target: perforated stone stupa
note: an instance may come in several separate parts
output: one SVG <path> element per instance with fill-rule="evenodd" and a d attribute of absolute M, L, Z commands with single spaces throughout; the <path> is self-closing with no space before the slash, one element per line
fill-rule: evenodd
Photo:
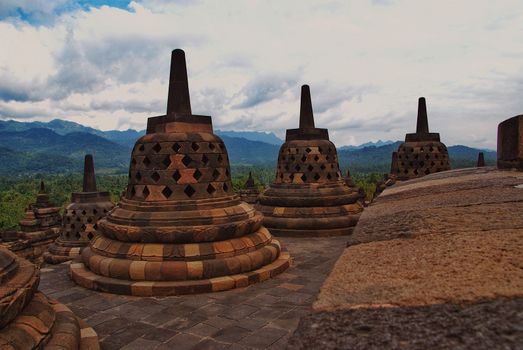
<path fill-rule="evenodd" d="M 259 201 L 258 200 L 259 191 L 252 176 L 252 172 L 249 172 L 249 176 L 245 184 L 245 188 L 240 190 L 239 193 L 241 200 L 242 200 L 249 204 L 255 204 Z"/>
<path fill-rule="evenodd" d="M 39 280 L 39 269 L 33 264 L 4 248 L 0 247 L 0 349 L 88 349 L 92 350 L 99 349 L 98 340 L 95 332 L 86 323 L 79 319 L 64 305 L 50 300 L 43 294 L 37 291 Z"/>
<path fill-rule="evenodd" d="M 303 85 L 301 91 L 300 123 L 298 129 L 287 129 L 286 134 L 286 142 L 280 147 L 276 177 L 273 184 L 259 196 L 259 208 L 264 215 L 264 224 L 274 235 L 305 236 L 345 235 L 351 233 L 363 208 L 358 200 L 359 195 L 357 190 L 348 186 L 341 174 L 339 167 L 336 148 L 333 143 L 329 141 L 328 130 L 315 127 L 309 86 Z"/>
<path fill-rule="evenodd" d="M 397 152 L 397 159 L 393 159 L 393 169 L 391 169 L 392 175 L 396 175 L 399 180 L 406 180 L 421 177 L 429 174 L 447 170 L 450 170 L 450 166 L 447 147 L 441 142 L 439 133 L 430 133 L 429 130 L 425 97 L 420 97 L 418 103 L 418 109 L 416 133 L 412 133 L 406 134 L 405 142 L 400 145 Z"/>
<path fill-rule="evenodd" d="M 166 115 L 147 119 L 147 134 L 137 141 L 132 153 L 127 193 L 118 206 L 105 218 L 99 221 L 96 235 L 82 252 L 82 263 L 71 264 L 72 279 L 77 283 L 87 288 L 115 293 L 142 296 L 183 294 L 226 290 L 265 280 L 287 268 L 290 260 L 289 253 L 281 251 L 279 243 L 262 224 L 262 215 L 233 192 L 227 151 L 222 140 L 213 133 L 211 116 L 192 115 L 189 94 L 185 56 L 183 50 L 174 50 L 172 54 L 167 111 Z"/>
<path fill-rule="evenodd" d="M 51 243 L 57 238 L 60 233 L 61 223 L 60 208 L 55 206 L 51 203 L 43 181 L 40 184 L 40 189 L 37 195 L 36 202 L 29 205 L 26 210 L 24 217 L 19 223 L 21 229 L 16 233 L 16 237 L 12 237 L 2 242 L 2 245 L 22 257 L 37 263 L 41 263 L 43 254 Z"/>
<path fill-rule="evenodd" d="M 44 255 L 45 261 L 49 263 L 59 263 L 70 260 L 79 255 L 82 249 L 87 246 L 94 235 L 99 220 L 107 215 L 114 205 L 111 201 L 109 192 L 101 192 L 97 191 L 96 181 L 94 169 L 94 164 L 92 155 L 86 155 L 84 162 L 83 189 L 82 192 L 73 192 L 71 198 L 71 203 L 65 208 L 61 233 L 54 243 L 49 246 L 48 251 Z"/>

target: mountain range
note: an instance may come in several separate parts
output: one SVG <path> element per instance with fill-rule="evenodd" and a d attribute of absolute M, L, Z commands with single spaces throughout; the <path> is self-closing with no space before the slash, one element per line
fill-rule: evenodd
<path fill-rule="evenodd" d="M 86 153 L 94 154 L 97 172 L 119 174 L 127 172 L 132 148 L 136 140 L 144 134 L 145 130 L 104 131 L 63 120 L 56 119 L 49 122 L 36 122 L 0 121 L 0 176 L 21 176 L 42 173 L 57 173 L 82 171 L 83 158 Z M 248 131 L 216 131 L 226 145 L 232 166 L 258 166 L 275 167 L 280 146 L 283 141 L 271 133 Z M 398 148 L 400 141 L 379 141 L 356 146 L 341 147 L 338 151 L 340 166 L 345 169 L 349 167 L 353 173 L 386 172 L 390 169 L 391 153 Z M 453 168 L 474 166 L 480 150 L 460 145 L 448 147 Z M 495 164 L 496 155 L 494 151 L 484 151 L 487 164 Z"/>

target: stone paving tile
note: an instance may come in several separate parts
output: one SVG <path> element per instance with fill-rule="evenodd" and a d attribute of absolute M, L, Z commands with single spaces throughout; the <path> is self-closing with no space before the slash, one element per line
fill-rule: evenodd
<path fill-rule="evenodd" d="M 242 350 L 265 349 L 284 349 L 290 336 L 297 326 L 301 317 L 308 313 L 321 285 L 346 245 L 347 237 L 327 238 L 280 238 L 281 242 L 290 252 L 294 260 L 293 266 L 283 273 L 270 280 L 244 288 L 218 293 L 157 298 L 144 298 L 95 292 L 76 286 L 68 277 L 68 264 L 46 266 L 42 269 L 40 289 L 49 296 L 67 305 L 95 329 L 99 336 L 102 349 L 223 349 Z"/>

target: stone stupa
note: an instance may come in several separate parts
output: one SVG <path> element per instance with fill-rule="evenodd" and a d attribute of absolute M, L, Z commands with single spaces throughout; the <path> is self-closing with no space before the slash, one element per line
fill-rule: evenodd
<path fill-rule="evenodd" d="M 106 216 L 114 206 L 111 200 L 109 192 L 101 192 L 97 191 L 96 181 L 94 169 L 93 156 L 89 154 L 85 156 L 84 164 L 83 185 L 83 192 L 73 192 L 71 198 L 71 203 L 66 207 L 64 212 L 61 233 L 54 243 L 49 246 L 48 252 L 44 253 L 44 260 L 48 263 L 55 264 L 70 260 L 79 255 L 83 249 L 87 246 L 92 238 L 97 227 L 97 221 Z"/>
<path fill-rule="evenodd" d="M 114 293 L 141 296 L 170 295 L 220 291 L 240 287 L 265 280 L 285 270 L 290 264 L 289 254 L 281 250 L 279 243 L 262 224 L 262 215 L 233 193 L 228 155 L 223 141 L 213 133 L 211 116 L 192 115 L 184 51 L 178 49 L 172 52 L 167 111 L 166 115 L 148 118 L 146 135 L 137 140 L 132 153 L 127 191 L 125 196 L 109 215 L 99 221 L 96 235 L 82 252 L 82 263 L 71 263 L 71 275 L 75 282 L 87 288 Z"/>
<path fill-rule="evenodd" d="M 478 156 L 476 167 L 485 167 L 485 165 L 484 152 L 480 152 L 479 151 Z"/>
<path fill-rule="evenodd" d="M 20 229 L 15 236 L 3 241 L 2 245 L 20 256 L 38 264 L 42 262 L 42 256 L 50 244 L 59 236 L 61 228 L 61 221 L 60 208 L 51 203 L 43 181 L 41 181 L 39 191 L 37 194 L 36 202 L 29 205 L 26 209 L 23 219 L 19 221 Z"/>
<path fill-rule="evenodd" d="M 498 126 L 497 149 L 497 167 L 500 169 L 512 169 L 523 170 L 523 115 L 519 115 L 503 121 Z"/>
<path fill-rule="evenodd" d="M 255 204 L 259 201 L 258 200 L 259 191 L 252 176 L 252 172 L 249 172 L 249 176 L 245 184 L 245 188 L 240 190 L 239 193 L 241 200 L 242 200 L 249 204 Z"/>
<path fill-rule="evenodd" d="M 351 234 L 363 209 L 357 189 L 348 186 L 341 174 L 338 162 L 336 147 L 329 139 L 328 130 L 315 127 L 309 86 L 305 85 L 301 87 L 301 103 L 299 128 L 286 130 L 286 142 L 280 147 L 276 177 L 272 185 L 259 196 L 259 209 L 264 215 L 264 225 L 275 235 L 300 236 L 300 237 L 315 236 L 344 235 Z"/>
<path fill-rule="evenodd" d="M 79 319 L 64 305 L 48 299 L 45 295 L 37 291 L 40 275 L 39 269 L 33 264 L 4 248 L 0 247 L 0 349 L 87 349 L 92 350 L 99 349 L 98 338 L 95 332 L 83 321 Z"/>
<path fill-rule="evenodd" d="M 433 173 L 450 170 L 450 165 L 447 147 L 441 142 L 439 133 L 430 133 L 429 130 L 425 97 L 420 97 L 418 103 L 418 109 L 416 133 L 408 133 L 405 138 L 405 142 L 400 145 L 395 160 L 393 155 L 393 166 L 391 170 L 392 174 L 396 176 L 398 180 L 407 180 L 424 176 Z"/>

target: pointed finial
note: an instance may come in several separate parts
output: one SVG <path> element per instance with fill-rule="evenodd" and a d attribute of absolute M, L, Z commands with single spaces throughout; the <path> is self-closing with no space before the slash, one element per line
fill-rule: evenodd
<path fill-rule="evenodd" d="M 255 187 L 255 185 L 254 180 L 252 176 L 252 172 L 249 172 L 249 176 L 246 182 L 246 186 L 247 188 L 251 188 Z"/>
<path fill-rule="evenodd" d="M 167 115 L 171 114 L 192 115 L 190 100 L 185 54 L 183 50 L 179 49 L 172 50 L 170 73 L 169 87 L 167 109 Z"/>
<path fill-rule="evenodd" d="M 429 133 L 428 120 L 427 114 L 426 101 L 424 97 L 420 97 L 418 101 L 418 107 L 417 124 L 416 133 L 420 134 L 421 133 Z"/>
<path fill-rule="evenodd" d="M 347 178 L 350 178 L 351 177 L 350 170 L 349 168 L 347 171 Z"/>
<path fill-rule="evenodd" d="M 477 167 L 484 167 L 485 165 L 484 154 L 483 152 L 479 152 L 477 162 Z"/>
<path fill-rule="evenodd" d="M 315 128 L 313 113 L 311 100 L 310 89 L 308 85 L 303 85 L 301 88 L 301 96 L 300 117 L 299 129 L 308 128 Z"/>
<path fill-rule="evenodd" d="M 96 192 L 97 190 L 96 185 L 96 181 L 94 169 L 94 165 L 93 158 L 91 154 L 87 154 L 86 156 L 85 154 L 84 165 L 83 188 L 83 192 Z"/>
<path fill-rule="evenodd" d="M 39 193 L 45 193 L 45 185 L 43 179 L 40 183 L 40 188 Z"/>

